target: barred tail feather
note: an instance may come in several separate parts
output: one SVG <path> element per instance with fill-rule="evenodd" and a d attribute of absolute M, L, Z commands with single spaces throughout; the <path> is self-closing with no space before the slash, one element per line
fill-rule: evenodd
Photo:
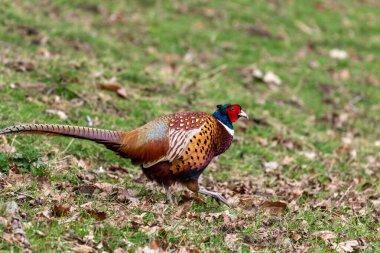
<path fill-rule="evenodd" d="M 72 126 L 67 125 L 45 124 L 26 124 L 24 125 L 18 125 L 6 128 L 0 131 L 0 135 L 7 134 L 21 133 L 30 134 L 40 134 L 53 135 L 64 136 L 95 141 L 103 144 L 113 146 L 119 146 L 122 139 L 123 133 L 121 132 L 100 129 L 84 127 Z"/>

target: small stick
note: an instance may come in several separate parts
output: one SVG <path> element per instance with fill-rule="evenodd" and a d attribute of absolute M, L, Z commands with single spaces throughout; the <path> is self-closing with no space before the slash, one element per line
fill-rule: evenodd
<path fill-rule="evenodd" d="M 351 184 L 347 189 L 343 195 L 341 197 L 338 202 L 339 203 L 343 202 L 342 201 L 346 196 L 353 186 L 353 184 Z"/>
<path fill-rule="evenodd" d="M 6 210 L 8 214 L 11 218 L 11 226 L 13 237 L 18 241 L 23 244 L 26 248 L 30 249 L 31 246 L 29 241 L 23 228 L 22 220 L 20 216 L 19 215 L 19 208 L 16 202 L 14 201 L 10 201 L 12 202 L 8 202 L 5 204 Z"/>

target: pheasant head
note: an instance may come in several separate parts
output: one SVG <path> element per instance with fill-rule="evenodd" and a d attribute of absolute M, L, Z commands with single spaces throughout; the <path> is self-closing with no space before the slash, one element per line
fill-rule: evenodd
<path fill-rule="evenodd" d="M 217 109 L 214 113 L 213 116 L 215 117 L 222 123 L 230 129 L 233 130 L 233 128 L 232 123 L 236 122 L 239 118 L 244 118 L 248 119 L 248 115 L 243 111 L 240 105 L 236 104 L 225 104 L 223 105 L 217 105 Z"/>

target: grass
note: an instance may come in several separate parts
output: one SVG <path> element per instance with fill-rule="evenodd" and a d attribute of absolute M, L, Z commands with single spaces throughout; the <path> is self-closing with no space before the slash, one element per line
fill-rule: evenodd
<path fill-rule="evenodd" d="M 15 149 L 10 153 L 0 148 L 1 194 L 4 201 L 16 198 L 15 192 L 31 195 L 34 199 L 22 199 L 18 201 L 23 214 L 27 235 L 34 251 L 64 252 L 79 244 L 87 244 L 94 248 L 101 243 L 103 250 L 111 251 L 119 247 L 133 251 L 157 243 L 166 250 L 186 247 L 203 251 L 284 251 L 307 250 L 317 252 L 331 250 L 331 244 L 361 238 L 368 243 L 365 252 L 379 251 L 379 196 L 378 147 L 380 111 L 379 100 L 380 61 L 378 3 L 374 1 L 248 1 L 195 1 L 187 3 L 175 1 L 96 1 L 17 1 L 4 0 L 0 12 L 0 112 L 0 127 L 21 123 L 45 122 L 87 126 L 89 117 L 98 128 L 131 130 L 162 115 L 185 110 L 213 112 L 216 104 L 228 102 L 241 104 L 251 118 L 250 123 L 239 122 L 236 126 L 237 142 L 204 172 L 204 185 L 222 190 L 232 199 L 246 197 L 266 201 L 279 200 L 287 203 L 287 208 L 276 215 L 261 209 L 259 204 L 229 209 L 207 199 L 205 204 L 193 202 L 185 213 L 173 218 L 181 207 L 168 207 L 162 189 L 148 182 L 138 183 L 141 170 L 98 145 L 84 141 L 36 136 L 7 136 L 8 143 Z M 141 201 L 137 204 L 119 200 L 111 193 L 85 194 L 76 192 L 74 188 L 101 182 L 113 184 L 130 190 Z M 283 85 L 264 84 L 248 75 L 246 70 L 253 65 L 263 71 L 272 71 L 281 78 Z M 126 99 L 98 88 L 99 84 L 109 83 L 112 78 L 128 90 Z M 69 214 L 59 217 L 41 215 L 60 203 L 68 203 L 73 207 Z M 99 173 L 101 167 L 107 171 L 112 164 L 128 169 L 127 175 L 110 177 L 108 173 Z M 92 209 L 106 211 L 107 219 L 99 221 L 89 214 L 83 205 L 89 202 Z M 329 52 L 336 48 L 344 50 L 350 55 L 346 60 L 331 59 Z M 235 221 L 228 225 L 223 218 L 210 218 L 210 213 L 219 213 L 228 210 Z M 337 237 L 327 242 L 312 233 L 324 230 L 332 231 Z M 68 115 L 67 121 L 46 113 L 47 109 L 62 110 Z M 0 246 L 2 250 L 21 250 L 19 245 L 2 240 Z M 265 163 L 273 161 L 280 165 L 275 169 L 267 169 Z M 231 234 L 237 237 L 234 247 L 225 237 Z M 239 187 L 243 189 L 244 193 L 232 190 Z"/>

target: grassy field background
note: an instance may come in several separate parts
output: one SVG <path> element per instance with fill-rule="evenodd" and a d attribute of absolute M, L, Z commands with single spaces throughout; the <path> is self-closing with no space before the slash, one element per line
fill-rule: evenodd
<path fill-rule="evenodd" d="M 379 2 L 375 0 L 305 1 L 300 0 L 238 1 L 120 1 L 2 0 L 0 12 L 0 127 L 21 123 L 59 123 L 120 130 L 131 130 L 162 115 L 187 110 L 213 112 L 217 103 L 240 103 L 250 117 L 249 121 L 236 123 L 236 140 L 231 148 L 211 164 L 204 174 L 203 185 L 223 193 L 233 205 L 232 209 L 219 205 L 208 198 L 196 198 L 178 186 L 176 194 L 180 202 L 178 206 L 169 206 L 162 188 L 144 179 L 139 169 L 100 146 L 90 142 L 54 137 L 19 135 L 0 140 L 0 202 L 16 201 L 20 207 L 25 231 L 34 252 L 119 252 L 156 250 L 190 252 L 258 251 L 263 252 L 347 252 L 351 251 L 380 252 L 380 168 L 380 90 L 380 31 Z M 0 211 L 0 250 L 17 252 L 28 249 L 14 238 L 9 216 L 3 207 Z M 271 72 L 281 80 L 281 85 L 259 77 L 258 71 L 265 73 Z M 120 87 L 118 92 L 101 89 L 101 85 Z"/>

